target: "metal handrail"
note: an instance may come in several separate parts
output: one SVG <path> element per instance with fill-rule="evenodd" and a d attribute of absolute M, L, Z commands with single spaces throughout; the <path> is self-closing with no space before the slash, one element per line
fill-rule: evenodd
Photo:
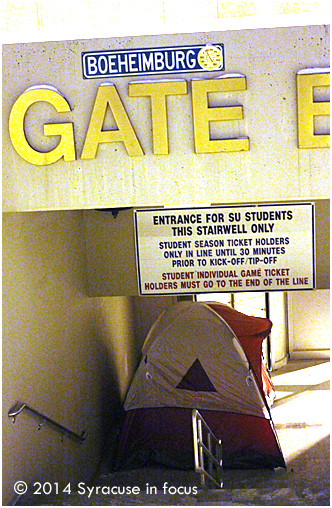
<path fill-rule="evenodd" d="M 46 422 L 62 432 L 62 438 L 65 436 L 77 441 L 81 444 L 86 438 L 87 432 L 83 430 L 80 435 L 68 429 L 62 425 L 48 417 L 44 415 L 27 404 L 22 402 L 16 402 L 14 406 L 8 411 L 8 417 L 12 418 L 14 423 L 17 417 L 24 409 L 29 411 L 41 418 L 41 420 L 38 425 L 38 429 L 39 431 Z"/>
<path fill-rule="evenodd" d="M 200 474 L 202 487 L 206 485 L 205 479 L 206 478 L 219 488 L 223 487 L 222 475 L 223 471 L 222 462 L 222 441 L 217 438 L 213 433 L 203 418 L 197 410 L 193 408 L 192 415 L 194 449 L 195 471 Z M 203 441 L 203 427 L 207 437 L 207 445 Z M 204 457 L 207 456 L 208 467 L 208 471 L 206 470 Z M 215 455 L 213 452 L 213 443 L 215 450 Z"/>

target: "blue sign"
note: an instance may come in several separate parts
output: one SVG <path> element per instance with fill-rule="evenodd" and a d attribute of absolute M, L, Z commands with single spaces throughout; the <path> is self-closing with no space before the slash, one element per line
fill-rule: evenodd
<path fill-rule="evenodd" d="M 82 53 L 82 62 L 83 78 L 88 79 L 145 75 L 152 75 L 201 72 L 208 71 L 219 71 L 224 70 L 224 48 L 223 44 L 200 44 L 200 45 L 124 50 L 112 50 L 85 52 Z"/>

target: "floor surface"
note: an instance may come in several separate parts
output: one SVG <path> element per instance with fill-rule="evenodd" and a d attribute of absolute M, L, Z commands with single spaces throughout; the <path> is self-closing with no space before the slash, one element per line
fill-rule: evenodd
<path fill-rule="evenodd" d="M 288 469 L 279 468 L 274 470 L 224 470 L 224 488 L 208 490 L 202 489 L 199 476 L 194 473 L 160 468 L 147 468 L 111 474 L 103 473 L 90 489 L 85 485 L 78 491 L 70 495 L 66 493 L 53 498 L 47 497 L 38 500 L 39 505 L 85 506 L 144 505 L 160 506 L 164 505 L 239 506 L 330 506 L 330 457 L 329 428 L 331 401 L 329 389 L 330 365 L 329 361 L 294 361 L 272 374 L 277 397 L 272 409 L 272 416 Z M 17 505 L 23 506 L 36 505 L 36 499 L 24 498 Z M 122 489 L 127 489 L 124 494 Z"/>

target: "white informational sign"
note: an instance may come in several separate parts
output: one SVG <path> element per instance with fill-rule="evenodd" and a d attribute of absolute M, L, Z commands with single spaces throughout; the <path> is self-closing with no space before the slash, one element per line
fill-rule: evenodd
<path fill-rule="evenodd" d="M 311 202 L 288 204 L 230 206 L 224 207 L 155 209 L 135 210 L 135 227 L 139 290 L 141 295 L 188 294 L 212 292 L 269 291 L 282 291 L 311 289 L 315 288 L 314 206 Z"/>

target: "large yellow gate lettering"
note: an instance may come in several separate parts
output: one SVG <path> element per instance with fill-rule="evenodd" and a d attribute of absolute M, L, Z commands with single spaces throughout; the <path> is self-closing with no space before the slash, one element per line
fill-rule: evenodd
<path fill-rule="evenodd" d="M 32 148 L 29 144 L 26 138 L 24 128 L 24 121 L 27 110 L 33 104 L 37 102 L 47 102 L 54 106 L 58 113 L 72 111 L 65 98 L 55 89 L 41 86 L 40 88 L 27 89 L 15 102 L 11 111 L 9 119 L 9 132 L 12 143 L 17 153 L 24 159 L 32 164 L 40 166 L 52 164 L 63 157 L 65 161 L 75 161 L 75 151 L 73 123 L 66 123 L 44 124 L 44 134 L 47 136 L 61 136 L 60 141 L 56 148 L 48 152 L 40 152 Z"/>

